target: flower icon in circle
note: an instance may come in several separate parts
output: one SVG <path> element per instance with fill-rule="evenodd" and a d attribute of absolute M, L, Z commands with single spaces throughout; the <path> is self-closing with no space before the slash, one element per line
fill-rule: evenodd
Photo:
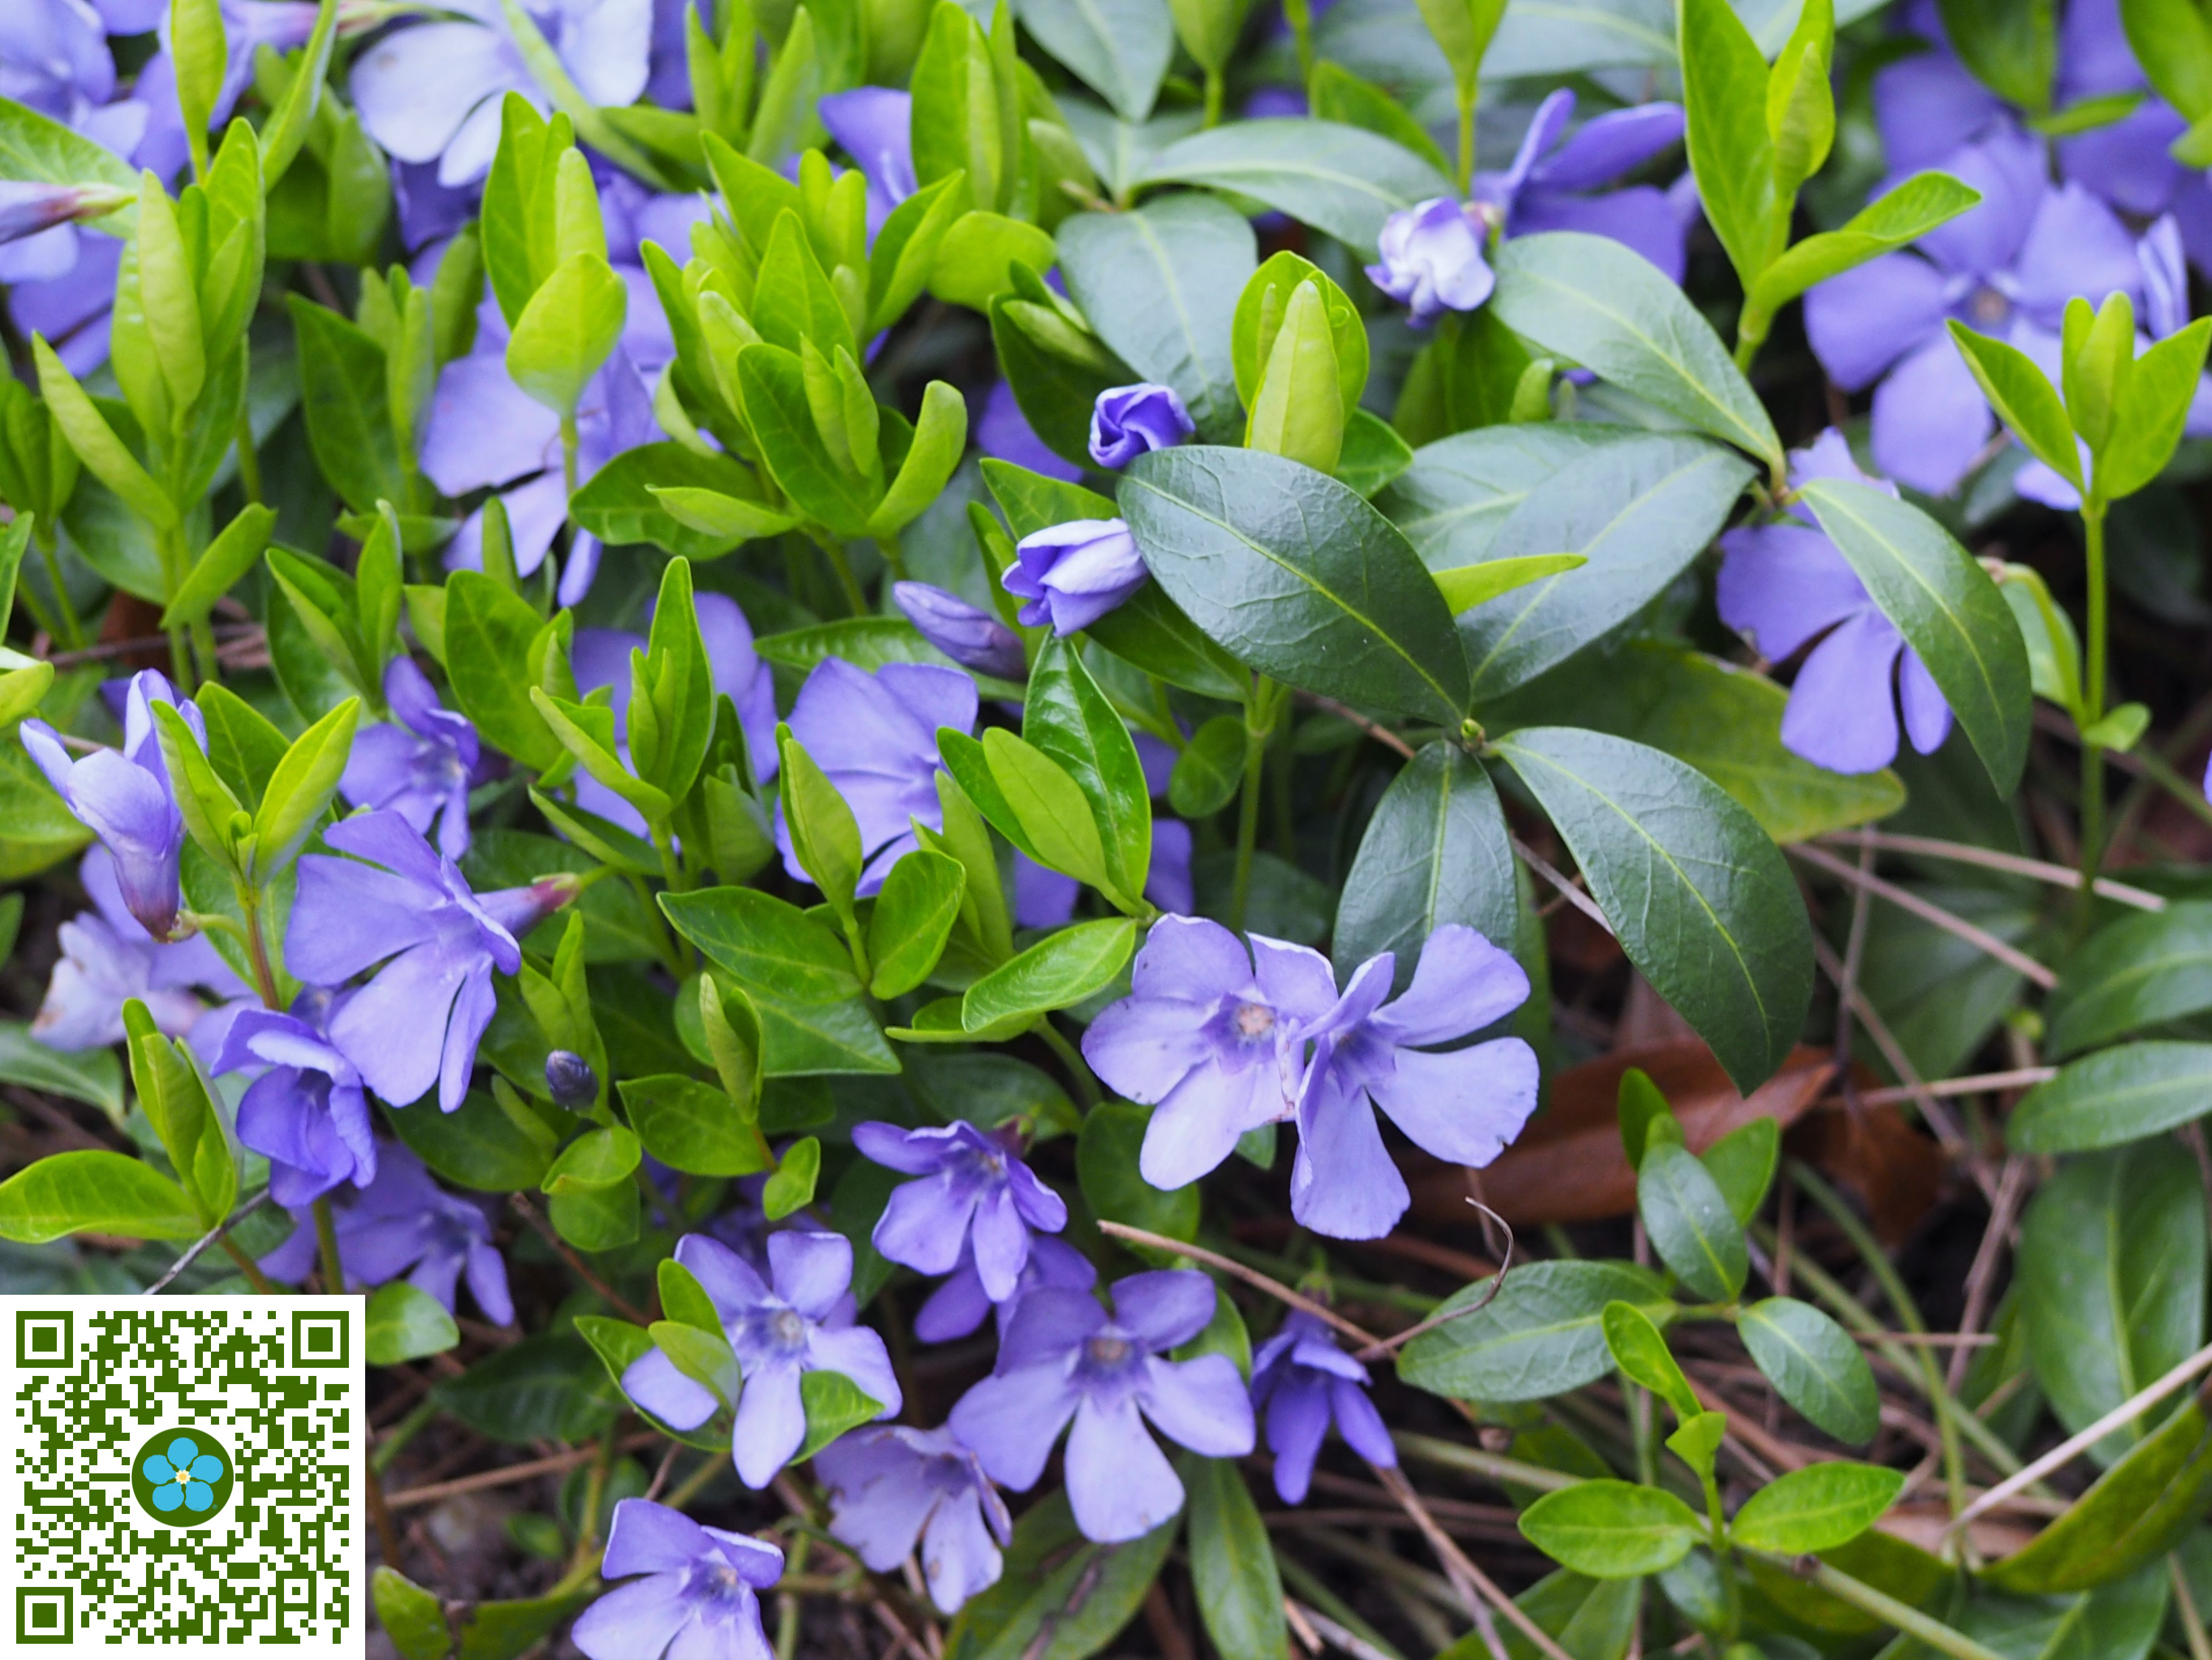
<path fill-rule="evenodd" d="M 168 1511 L 181 1506 L 196 1513 L 211 1510 L 214 1501 L 213 1484 L 222 1480 L 226 1468 L 221 1457 L 202 1450 L 190 1436 L 179 1436 L 168 1444 L 166 1453 L 156 1453 L 145 1459 L 141 1469 L 154 1488 L 150 1501 L 161 1511 Z"/>

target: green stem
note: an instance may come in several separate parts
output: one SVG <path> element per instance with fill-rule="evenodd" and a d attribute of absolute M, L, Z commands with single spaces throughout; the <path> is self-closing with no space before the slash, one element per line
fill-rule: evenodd
<path fill-rule="evenodd" d="M 1995 1651 L 1887 1595 L 1808 1556 L 1794 1559 L 1759 1552 L 1759 1559 L 1800 1578 L 1882 1621 L 1895 1630 L 1955 1660 L 2003 1660 Z"/>
<path fill-rule="evenodd" d="M 220 681 L 220 665 L 210 617 L 204 612 L 190 619 L 188 627 L 197 665 L 197 672 L 203 684 L 215 684 Z"/>
<path fill-rule="evenodd" d="M 267 1008 L 278 1011 L 283 1006 L 276 976 L 268 952 L 265 935 L 262 925 L 259 892 L 241 881 L 238 885 L 237 894 L 245 918 L 244 933 L 258 995 Z"/>
<path fill-rule="evenodd" d="M 157 551 L 164 573 L 166 592 L 173 596 L 183 584 L 187 570 L 181 525 L 157 533 Z M 185 626 L 180 623 L 166 629 L 172 661 L 172 672 L 180 695 L 188 698 L 197 690 Z"/>
<path fill-rule="evenodd" d="M 437 1416 L 441 1408 L 435 1399 L 425 1398 L 380 1438 L 370 1458 L 370 1468 L 378 1474 L 385 1471 L 413 1438 Z"/>
<path fill-rule="evenodd" d="M 227 1234 L 218 1242 L 258 1294 L 275 1296 L 282 1294 L 253 1261 Z"/>
<path fill-rule="evenodd" d="M 564 497 L 573 497 L 578 486 L 580 435 L 578 425 L 574 414 L 571 412 L 562 417 L 561 422 L 564 491 Z"/>
<path fill-rule="evenodd" d="M 2082 697 L 2083 727 L 2094 728 L 2105 714 L 2107 667 L 2108 608 L 2105 536 L 2106 505 L 2093 495 L 2081 507 L 2085 534 L 2087 608 Z M 2085 733 L 2081 756 L 2080 886 L 2077 897 L 2075 931 L 2077 940 L 2087 933 L 2096 904 L 2094 885 L 2104 856 L 2104 746 L 2088 740 Z"/>
<path fill-rule="evenodd" d="M 83 629 L 64 583 L 58 553 L 58 538 L 51 534 L 37 535 L 38 531 L 48 531 L 47 526 L 34 526 L 34 533 L 53 595 L 57 617 L 61 625 L 58 635 L 69 650 L 81 649 L 86 642 Z M 0 626 L 4 626 L 5 619 L 0 619 Z M 57 632 L 49 626 L 49 633 Z M 34 604 L 34 613 L 40 608 Z"/>
<path fill-rule="evenodd" d="M 1219 125 L 1223 115 L 1225 94 L 1225 77 L 1220 69 L 1209 69 L 1205 71 L 1203 125 L 1204 128 L 1212 128 Z"/>
<path fill-rule="evenodd" d="M 1764 340 L 1764 329 L 1753 333 L 1747 312 L 1739 319 L 1737 339 L 1733 356 L 1735 365 L 1740 371 L 1747 374 Z"/>
<path fill-rule="evenodd" d="M 1315 52 L 1312 40 L 1310 0 L 1285 0 L 1283 9 L 1285 20 L 1292 33 L 1299 70 L 1299 82 L 1302 88 L 1310 88 L 1315 65 Z"/>
<path fill-rule="evenodd" d="M 328 1197 L 317 1198 L 313 1204 L 313 1215 L 317 1234 L 325 1294 L 343 1294 L 344 1288 L 342 1262 L 335 1231 L 334 1219 Z"/>
<path fill-rule="evenodd" d="M 571 1560 L 569 1573 L 578 1573 L 599 1557 L 599 1515 L 614 1456 L 613 1437 L 611 1432 L 602 1435 L 588 1475 L 578 1523 L 576 1544 Z"/>
<path fill-rule="evenodd" d="M 1457 182 L 1460 192 L 1464 197 L 1471 189 L 1476 151 L 1476 117 L 1479 86 L 1470 84 L 1458 88 L 1457 108 Z"/>
<path fill-rule="evenodd" d="M 262 479 L 255 441 L 247 411 L 241 407 L 236 423 L 234 441 L 240 480 L 248 503 L 259 504 L 264 501 Z"/>
<path fill-rule="evenodd" d="M 1261 810 L 1266 750 L 1273 721 L 1262 727 L 1256 711 L 1265 694 L 1264 682 L 1247 709 L 1247 748 L 1243 781 L 1229 921 L 1231 929 L 1242 932 L 1245 926 L 1252 869 Z"/>
<path fill-rule="evenodd" d="M 884 532 L 873 538 L 894 582 L 902 582 L 908 580 L 901 543 L 897 532 Z"/>
<path fill-rule="evenodd" d="M 1053 1025 L 1048 1015 L 1040 1018 L 1034 1030 L 1061 1061 L 1075 1086 L 1077 1094 L 1086 1109 L 1100 1103 L 1101 1093 L 1097 1079 L 1079 1052 L 1071 1042 Z"/>
<path fill-rule="evenodd" d="M 846 550 L 833 536 L 816 535 L 813 539 L 828 561 L 854 617 L 865 617 L 869 613 L 869 607 L 865 594 L 857 580 Z"/>
<path fill-rule="evenodd" d="M 780 1600 L 775 1650 L 778 1660 L 794 1660 L 799 1643 L 802 1598 L 794 1593 L 786 1592 Z M 803 1533 L 793 1540 L 787 1560 L 786 1576 L 803 1572 L 811 1553 L 811 1539 Z"/>

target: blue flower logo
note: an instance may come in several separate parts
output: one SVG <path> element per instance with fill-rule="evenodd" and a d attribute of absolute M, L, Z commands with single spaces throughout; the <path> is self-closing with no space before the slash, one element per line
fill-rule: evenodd
<path fill-rule="evenodd" d="M 233 1462 L 222 1445 L 203 1430 L 168 1428 L 155 1435 L 140 1448 L 132 1467 L 132 1487 L 141 1506 L 158 1522 L 189 1528 L 210 1521 L 228 1500 L 234 1483 Z"/>

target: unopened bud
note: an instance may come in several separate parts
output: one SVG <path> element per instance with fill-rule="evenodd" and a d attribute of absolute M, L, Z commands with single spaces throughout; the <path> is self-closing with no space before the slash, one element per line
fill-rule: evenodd
<path fill-rule="evenodd" d="M 546 1082 L 554 1103 L 571 1111 L 584 1112 L 594 1105 L 598 1098 L 599 1084 L 594 1069 L 582 1056 L 572 1051 L 556 1049 L 549 1054 L 545 1067 Z"/>

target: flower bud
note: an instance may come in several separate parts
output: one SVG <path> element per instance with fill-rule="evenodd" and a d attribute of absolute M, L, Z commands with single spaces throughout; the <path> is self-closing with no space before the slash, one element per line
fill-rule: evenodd
<path fill-rule="evenodd" d="M 1026 663 L 1020 639 L 1000 621 L 942 588 L 913 581 L 895 583 L 893 594 L 900 608 L 924 638 L 955 661 L 978 672 L 1018 682 L 1026 676 Z"/>
<path fill-rule="evenodd" d="M 1005 570 L 1000 580 L 1006 591 L 1029 601 L 1018 614 L 1024 626 L 1050 623 L 1056 634 L 1065 635 L 1084 629 L 1124 601 L 1143 584 L 1148 575 L 1125 520 L 1076 520 L 1031 534 L 1018 544 L 1016 562 Z"/>
<path fill-rule="evenodd" d="M 583 1057 L 571 1050 L 557 1049 L 550 1052 L 544 1067 L 547 1085 L 554 1103 L 568 1110 L 578 1113 L 588 1111 L 598 1100 L 599 1084 L 595 1071 Z"/>
<path fill-rule="evenodd" d="M 1148 451 L 1177 446 L 1193 436 L 1196 429 L 1179 395 L 1170 386 L 1154 383 L 1142 383 L 1102 391 L 1096 399 L 1090 429 L 1089 453 L 1102 467 L 1121 468 Z"/>
<path fill-rule="evenodd" d="M 1364 269 L 1383 294 L 1408 306 L 1413 325 L 1425 327 L 1446 310 L 1473 311 L 1485 302 L 1496 280 L 1484 257 L 1480 214 L 1449 198 L 1437 197 L 1389 216 L 1379 237 L 1380 261 Z"/>

